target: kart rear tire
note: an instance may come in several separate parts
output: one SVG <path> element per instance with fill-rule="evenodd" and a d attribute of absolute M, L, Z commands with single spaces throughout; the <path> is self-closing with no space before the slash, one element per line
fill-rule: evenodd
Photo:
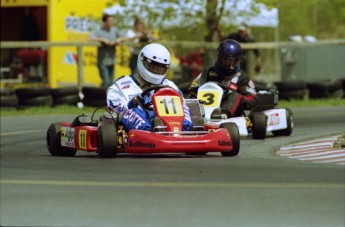
<path fill-rule="evenodd" d="M 69 148 L 63 147 L 61 145 L 61 128 L 60 123 L 55 123 L 50 125 L 47 131 L 46 138 L 47 146 L 49 153 L 53 156 L 66 156 L 68 157 L 75 156 L 77 150 L 73 148 Z"/>
<path fill-rule="evenodd" d="M 111 124 L 104 124 L 98 127 L 98 153 L 101 158 L 115 158 L 117 155 L 117 134 L 115 126 Z"/>
<path fill-rule="evenodd" d="M 224 128 L 227 129 L 231 139 L 233 148 L 231 151 L 225 152 L 221 152 L 222 156 L 234 156 L 238 155 L 240 148 L 240 136 L 238 128 L 236 124 L 231 122 L 228 122 L 220 124 L 220 128 Z"/>
<path fill-rule="evenodd" d="M 272 131 L 273 135 L 276 136 L 290 136 L 293 130 L 293 124 L 294 126 L 293 119 L 293 115 L 291 110 L 287 108 L 286 111 L 287 127 L 288 128 L 280 130 L 274 131 Z"/>
<path fill-rule="evenodd" d="M 255 139 L 265 139 L 266 137 L 267 123 L 267 119 L 266 115 L 262 112 L 253 112 L 252 121 L 252 137 Z"/>

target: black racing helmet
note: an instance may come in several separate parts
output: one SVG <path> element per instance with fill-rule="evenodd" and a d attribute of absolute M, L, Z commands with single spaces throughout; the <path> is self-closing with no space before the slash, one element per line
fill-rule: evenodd
<path fill-rule="evenodd" d="M 239 65 L 240 64 L 240 60 L 242 56 L 242 49 L 239 43 L 236 41 L 232 39 L 224 39 L 220 44 L 218 48 L 218 52 L 217 63 L 222 69 L 223 71 L 227 73 L 231 73 L 235 71 Z"/>

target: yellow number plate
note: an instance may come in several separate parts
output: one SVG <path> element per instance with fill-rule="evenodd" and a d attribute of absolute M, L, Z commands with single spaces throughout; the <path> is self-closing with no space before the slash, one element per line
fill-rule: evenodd
<path fill-rule="evenodd" d="M 201 91 L 199 92 L 198 93 L 198 100 L 199 100 L 203 101 L 203 105 L 207 106 L 208 107 L 216 107 L 218 103 L 219 99 L 219 92 L 217 91 Z"/>
<path fill-rule="evenodd" d="M 156 96 L 155 99 L 157 107 L 158 113 L 161 116 L 183 116 L 184 113 L 183 110 L 182 104 L 180 98 L 175 96 Z"/>
<path fill-rule="evenodd" d="M 86 149 L 86 139 L 87 131 L 85 130 L 79 130 L 79 147 L 85 149 Z"/>

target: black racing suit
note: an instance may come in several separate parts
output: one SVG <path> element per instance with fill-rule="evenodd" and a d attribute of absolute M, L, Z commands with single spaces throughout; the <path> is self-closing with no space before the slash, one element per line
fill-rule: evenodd
<path fill-rule="evenodd" d="M 211 67 L 200 74 L 193 81 L 190 88 L 190 92 L 191 98 L 197 98 L 197 89 L 202 85 L 207 82 L 213 81 L 224 85 L 228 87 L 232 92 L 224 97 L 222 101 L 221 108 L 222 113 L 226 113 L 230 117 L 241 116 L 244 110 L 250 110 L 254 106 L 256 98 L 256 94 L 255 87 L 254 83 L 248 78 L 247 74 L 238 67 L 231 75 L 226 75 L 217 64 Z"/>

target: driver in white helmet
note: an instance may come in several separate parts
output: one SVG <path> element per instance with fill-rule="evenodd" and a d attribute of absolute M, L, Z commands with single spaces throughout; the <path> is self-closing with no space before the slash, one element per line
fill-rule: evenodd
<path fill-rule="evenodd" d="M 120 120 L 124 125 L 127 130 L 136 129 L 151 131 L 153 130 L 152 121 L 159 124 L 159 118 L 154 118 L 153 112 L 149 110 L 149 115 L 140 107 L 139 102 L 143 104 L 151 100 L 152 92 L 149 96 L 141 97 L 142 91 L 153 85 L 167 85 L 177 90 L 182 96 L 182 92 L 178 88 L 173 82 L 165 78 L 170 65 L 171 60 L 169 51 L 161 44 L 153 43 L 145 46 L 138 55 L 137 64 L 137 70 L 132 75 L 119 77 L 107 91 L 107 105 L 110 111 L 114 111 L 120 116 Z M 185 118 L 183 124 L 183 130 L 187 131 L 192 129 L 192 124 L 190 115 L 190 111 L 183 99 L 183 103 Z"/>

